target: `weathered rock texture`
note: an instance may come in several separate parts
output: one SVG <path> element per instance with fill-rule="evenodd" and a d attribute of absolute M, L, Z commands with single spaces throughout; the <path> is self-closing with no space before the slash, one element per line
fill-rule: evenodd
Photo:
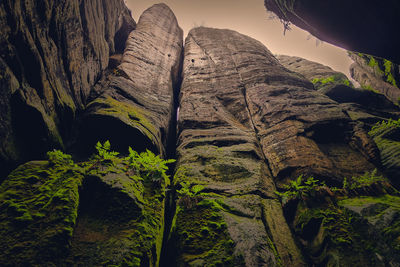
<path fill-rule="evenodd" d="M 308 80 L 312 82 L 317 90 L 321 90 L 324 92 L 336 86 L 341 85 L 346 85 L 351 87 L 352 83 L 348 79 L 345 74 L 335 71 L 329 67 L 316 62 L 310 61 L 299 57 L 282 55 L 277 55 L 276 57 L 282 65 L 286 68 L 290 70 L 301 74 Z"/>
<path fill-rule="evenodd" d="M 349 53 L 350 57 L 355 61 L 350 67 L 350 72 L 353 78 L 360 83 L 363 88 L 371 90 L 382 93 L 386 97 L 395 104 L 400 105 L 400 88 L 399 90 L 400 78 L 399 65 L 395 64 L 388 60 L 367 55 L 359 53 Z"/>
<path fill-rule="evenodd" d="M 80 131 L 84 138 L 82 143 L 91 147 L 96 140 L 109 139 L 118 148 L 125 149 L 129 145 L 138 150 L 150 149 L 158 153 L 165 154 L 165 150 L 167 138 L 171 131 L 174 131 L 174 127 L 170 127 L 172 122 L 175 118 L 174 103 L 174 91 L 180 80 L 180 66 L 182 59 L 183 34 L 172 11 L 164 4 L 157 4 L 146 10 L 140 17 L 136 30 L 129 35 L 124 53 L 119 64 L 106 75 L 94 88 L 94 99 L 88 105 L 83 120 L 84 128 Z"/>
<path fill-rule="evenodd" d="M 115 157 L 105 159 L 98 156 L 91 160 L 77 165 L 69 160 L 57 160 L 28 162 L 14 170 L 0 187 L 0 250 L 0 266 L 33 266 L 37 265 L 56 266 L 98 266 L 102 265 L 131 266 L 158 266 L 164 229 L 164 210 L 165 188 L 169 181 L 167 177 L 161 177 L 156 184 L 146 177 L 151 177 L 152 172 L 135 172 L 133 168 L 128 168 L 130 161 Z"/>
<path fill-rule="evenodd" d="M 271 265 L 300 266 L 304 263 L 283 219 L 281 208 L 274 194 L 275 182 L 281 185 L 301 174 L 312 175 L 333 184 L 340 184 L 344 177 L 355 175 L 374 168 L 368 160 L 375 160 L 378 156 L 367 148 L 371 141 L 363 130 L 354 128 L 350 118 L 344 113 L 339 105 L 314 89 L 313 85 L 299 75 L 284 68 L 262 44 L 255 40 L 232 31 L 206 28 L 196 28 L 190 32 L 186 40 L 182 83 L 180 99 L 178 153 L 178 173 L 184 172 L 186 176 L 175 178 L 175 184 L 186 180 L 192 193 L 180 195 L 175 223 L 174 239 L 177 244 L 177 265 L 194 264 L 203 265 L 216 260 L 221 261 L 221 255 L 234 255 L 226 260 L 233 262 L 237 261 L 248 266 L 266 266 Z M 215 223 L 222 226 L 218 232 L 226 243 L 206 242 L 207 235 L 214 234 L 214 230 L 210 230 Z M 198 220 L 191 220 L 195 216 L 203 219 L 199 224 Z M 199 185 L 204 188 L 198 194 Z"/>
<path fill-rule="evenodd" d="M 283 66 L 290 70 L 301 74 L 307 79 L 313 83 L 315 88 L 326 95 L 333 100 L 341 104 L 341 106 L 354 121 L 360 121 L 365 123 L 365 129 L 369 131 L 370 127 L 377 122 L 386 119 L 392 118 L 397 119 L 400 114 L 400 109 L 390 101 L 382 94 L 373 90 L 367 90 L 363 88 L 354 88 L 351 83 L 344 74 L 335 71 L 328 67 L 321 64 L 297 57 L 291 56 L 279 55 L 277 57 Z"/>
<path fill-rule="evenodd" d="M 400 10 L 400 3 L 395 0 L 381 2 L 357 0 L 349 2 L 345 0 L 330 0 L 326 1 L 310 0 L 265 0 L 265 5 L 268 11 L 274 12 L 285 24 L 292 23 L 305 30 L 322 40 L 352 51 L 357 51 L 393 60 L 397 63 L 400 63 L 399 41 L 395 33 L 397 32 L 397 21 Z"/>
<path fill-rule="evenodd" d="M 63 147 L 71 134 L 72 123 L 77 112 L 83 108 L 91 88 L 99 79 L 103 70 L 107 68 L 110 54 L 123 51 L 125 41 L 130 31 L 134 29 L 135 23 L 122 0 L 58 1 L 9 0 L 0 2 L 0 107 L 0 165 L 3 173 L 16 162 L 43 156 L 44 152 L 54 147 Z"/>

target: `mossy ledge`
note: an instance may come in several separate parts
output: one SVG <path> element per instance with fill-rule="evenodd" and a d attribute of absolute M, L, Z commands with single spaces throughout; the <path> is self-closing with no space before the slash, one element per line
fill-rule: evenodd
<path fill-rule="evenodd" d="M 118 153 L 110 151 L 106 143 L 96 147 L 99 153 L 87 161 L 76 164 L 72 161 L 70 156 L 58 151 L 49 152 L 49 161 L 28 162 L 14 170 L 0 188 L 0 218 L 1 234 L 0 247 L 3 252 L 0 258 L 0 266 L 42 265 L 51 266 L 74 266 L 78 265 L 91 266 L 158 266 L 164 230 L 164 212 L 165 190 L 170 181 L 165 173 L 166 163 L 171 162 L 162 160 L 149 151 L 139 154 L 130 149 L 129 157 L 118 157 Z M 150 169 L 157 165 L 159 169 Z"/>

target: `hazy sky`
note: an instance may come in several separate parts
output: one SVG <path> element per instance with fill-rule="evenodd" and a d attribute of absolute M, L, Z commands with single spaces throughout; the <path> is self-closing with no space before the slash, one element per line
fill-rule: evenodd
<path fill-rule="evenodd" d="M 163 2 L 171 8 L 177 18 L 179 25 L 184 31 L 185 38 L 190 29 L 197 26 L 231 29 L 261 41 L 272 53 L 298 56 L 327 65 L 335 70 L 340 71 L 349 76 L 349 66 L 352 62 L 345 50 L 326 43 L 316 45 L 317 41 L 315 37 L 311 37 L 308 32 L 302 30 L 292 25 L 292 30 L 283 35 L 283 25 L 276 19 L 269 19 L 270 15 L 266 11 L 263 0 L 166 0 L 162 1 L 146 0 L 126 0 L 128 6 L 131 10 L 136 23 L 144 10 L 157 3 Z"/>

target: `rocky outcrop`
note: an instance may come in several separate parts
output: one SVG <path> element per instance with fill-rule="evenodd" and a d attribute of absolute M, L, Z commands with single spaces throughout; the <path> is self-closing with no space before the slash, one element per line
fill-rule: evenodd
<path fill-rule="evenodd" d="M 398 86 L 400 82 L 400 77 L 399 66 L 388 60 L 359 53 L 349 53 L 350 57 L 355 61 L 350 67 L 350 73 L 353 78 L 360 83 L 363 88 L 377 92 L 382 94 L 395 104 L 400 105 L 400 90 Z"/>
<path fill-rule="evenodd" d="M 283 66 L 290 70 L 300 74 L 313 83 L 315 88 L 319 91 L 340 104 L 352 120 L 361 122 L 365 124 L 364 126 L 367 131 L 377 122 L 388 118 L 397 119 L 400 114 L 400 109 L 390 101 L 382 94 L 376 91 L 369 89 L 363 85 L 363 88 L 355 88 L 343 73 L 337 72 L 328 67 L 321 64 L 298 57 L 281 55 L 278 55 L 277 58 Z"/>
<path fill-rule="evenodd" d="M 394 120 L 389 119 L 381 122 L 376 123 L 372 128 L 369 134 L 374 140 L 378 147 L 379 148 L 382 160 L 382 164 L 387 175 L 391 180 L 394 185 L 398 188 L 400 188 L 400 123 L 400 119 Z"/>
<path fill-rule="evenodd" d="M 395 34 L 397 31 L 397 18 L 400 11 L 400 4 L 396 1 L 390 1 L 382 2 L 357 0 L 350 3 L 344 0 L 336 1 L 332 0 L 326 1 L 284 0 L 265 0 L 265 5 L 268 11 L 274 12 L 284 24 L 285 29 L 290 28 L 290 22 L 305 30 L 322 40 L 344 48 L 348 50 L 360 52 L 378 56 L 392 60 L 397 63 L 400 63 L 399 42 Z M 372 14 L 366 17 L 365 14 Z"/>
<path fill-rule="evenodd" d="M 0 241 L 0 265 L 5 266 L 27 266 L 36 265 L 59 266 L 97 266 L 101 265 L 158 266 L 164 229 L 164 209 L 165 191 L 170 179 L 157 168 L 149 169 L 140 163 L 145 159 L 148 164 L 160 164 L 161 160 L 148 153 L 140 156 L 131 153 L 130 158 L 120 158 L 100 146 L 98 155 L 93 156 L 91 160 L 77 164 L 72 161 L 70 156 L 57 151 L 48 152 L 49 161 L 28 162 L 14 170 L 0 187 L 0 232 L 2 237 Z"/>
<path fill-rule="evenodd" d="M 93 98 L 88 105 L 83 120 L 81 132 L 82 137 L 81 144 L 91 147 L 98 140 L 110 140 L 118 150 L 126 149 L 128 144 L 140 152 L 149 149 L 164 155 L 167 144 L 167 137 L 175 130 L 171 123 L 175 118 L 174 100 L 175 92 L 180 82 L 180 67 L 182 59 L 183 41 L 183 34 L 172 11 L 164 4 L 157 4 L 146 10 L 140 17 L 136 30 L 131 33 L 127 41 L 125 51 L 120 60 L 96 86 L 93 93 Z"/>
<path fill-rule="evenodd" d="M 367 149 L 370 139 L 362 129 L 354 128 L 350 119 L 342 110 L 340 105 L 315 90 L 312 84 L 299 75 L 284 68 L 260 42 L 232 31 L 206 28 L 196 28 L 190 32 L 186 40 L 180 103 L 177 175 L 173 179 L 180 189 L 176 216 L 174 222 L 173 241 L 176 245 L 178 266 L 188 264 L 205 264 L 216 261 L 241 263 L 247 266 L 280 265 L 301 266 L 304 262 L 295 243 L 290 235 L 275 193 L 275 184 L 281 186 L 301 174 L 312 175 L 333 184 L 341 184 L 344 177 L 356 175 L 361 171 L 374 169 L 369 161 L 377 158 L 376 152 Z M 220 241 L 206 242 L 208 235 Z M 210 230 L 216 225 L 218 231 Z"/>
<path fill-rule="evenodd" d="M 47 1 L 17 0 L 19 1 L 3 1 L 0 5 L 0 95 L 1 102 L 0 123 L 0 164 L 3 174 L 18 162 L 43 157 L 45 151 L 55 147 L 62 148 L 69 140 L 71 136 L 72 124 L 78 111 L 83 109 L 91 88 L 99 79 L 103 70 L 107 68 L 110 55 L 122 52 L 127 35 L 135 28 L 135 23 L 122 0 L 63 1 L 59 2 Z"/>
<path fill-rule="evenodd" d="M 294 72 L 302 74 L 306 79 L 312 82 L 317 90 L 324 92 L 336 86 L 341 85 L 345 85 L 351 87 L 353 87 L 352 83 L 348 79 L 345 74 L 335 71 L 329 67 L 316 62 L 310 61 L 299 57 L 282 55 L 277 55 L 276 57 L 283 66 L 288 69 Z"/>

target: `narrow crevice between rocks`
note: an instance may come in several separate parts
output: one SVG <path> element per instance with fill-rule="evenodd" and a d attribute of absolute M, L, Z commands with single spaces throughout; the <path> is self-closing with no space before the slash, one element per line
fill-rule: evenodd
<path fill-rule="evenodd" d="M 172 226 L 172 222 L 175 215 L 176 209 L 176 195 L 175 188 L 173 184 L 173 179 L 175 172 L 176 166 L 176 162 L 171 164 L 167 172 L 170 178 L 171 184 L 166 192 L 166 196 L 164 214 L 164 229 L 162 245 L 159 266 L 170 266 L 170 256 L 168 256 L 168 248 L 169 238 Z M 176 81 L 172 81 L 173 85 L 173 111 L 171 117 L 168 134 L 166 142 L 166 159 L 177 159 L 176 153 L 177 143 L 177 125 L 179 113 L 179 98 L 182 81 L 183 55 L 183 49 L 182 47 L 181 56 L 178 68 L 178 78 Z"/>
<path fill-rule="evenodd" d="M 264 226 L 268 239 L 268 243 L 270 247 L 274 254 L 276 262 L 276 266 L 282 266 L 282 260 L 278 252 L 277 248 L 273 239 L 273 236 L 268 225 L 264 208 L 261 205 L 261 220 Z"/>

